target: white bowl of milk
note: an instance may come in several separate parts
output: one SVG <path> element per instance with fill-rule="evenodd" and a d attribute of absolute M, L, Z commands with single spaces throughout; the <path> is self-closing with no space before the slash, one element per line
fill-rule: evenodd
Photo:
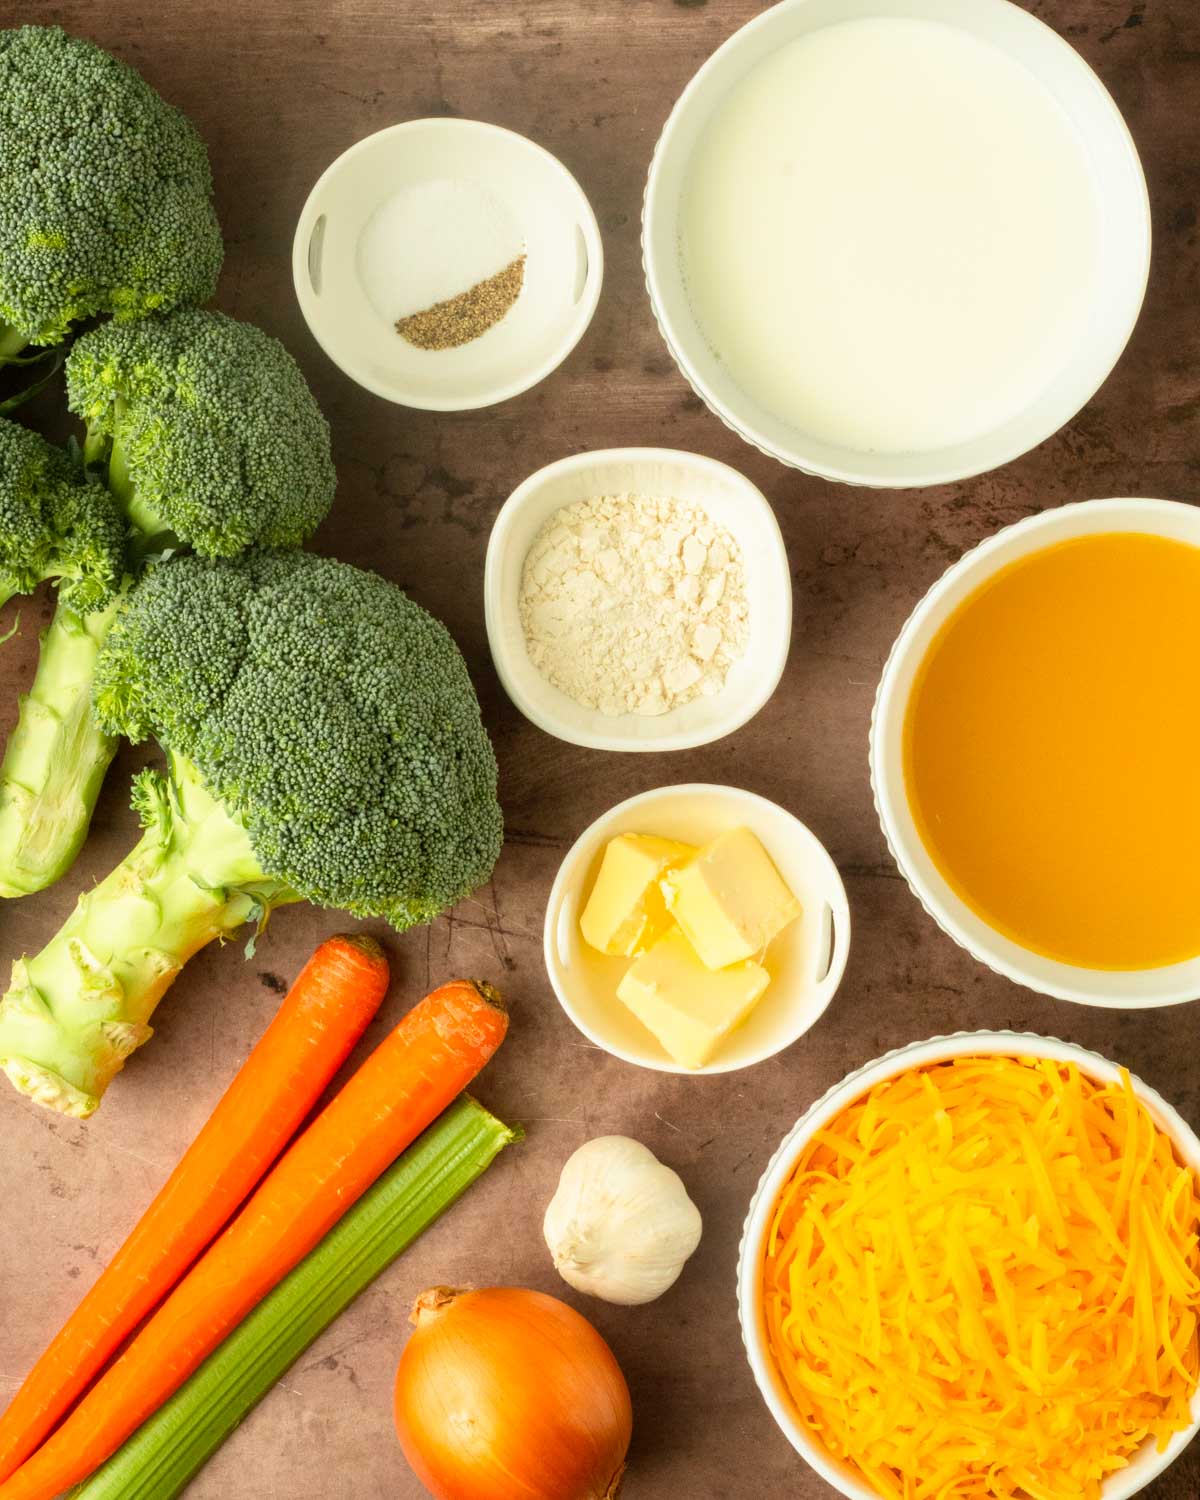
<path fill-rule="evenodd" d="M 725 42 L 692 79 L 666 123 L 651 166 L 644 209 L 643 248 L 650 299 L 671 352 L 698 394 L 738 434 L 787 464 L 835 480 L 887 488 L 945 483 L 992 469 L 1033 448 L 1069 420 L 1093 395 L 1122 352 L 1141 308 L 1150 261 L 1150 208 L 1136 148 L 1114 102 L 1079 54 L 1047 26 L 1007 0 L 784 0 Z"/>

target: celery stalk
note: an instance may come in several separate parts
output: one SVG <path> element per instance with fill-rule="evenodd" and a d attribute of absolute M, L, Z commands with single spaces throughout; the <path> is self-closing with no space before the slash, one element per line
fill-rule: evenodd
<path fill-rule="evenodd" d="M 69 1500 L 174 1500 L 250 1410 L 343 1309 L 479 1177 L 501 1149 L 521 1136 L 464 1095 L 422 1134 L 314 1250 L 263 1301 L 190 1378 L 93 1476 L 70 1492 Z"/>

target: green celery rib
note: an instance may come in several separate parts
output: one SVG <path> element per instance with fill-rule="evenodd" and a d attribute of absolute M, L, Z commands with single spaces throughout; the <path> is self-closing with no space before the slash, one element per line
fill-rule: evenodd
<path fill-rule="evenodd" d="M 68 1500 L 173 1500 L 252 1408 L 343 1309 L 479 1177 L 503 1147 L 520 1138 L 520 1132 L 502 1123 L 469 1096 L 463 1096 L 423 1133 L 315 1249 L 264 1300 L 154 1416 L 90 1478 L 71 1492 Z"/>

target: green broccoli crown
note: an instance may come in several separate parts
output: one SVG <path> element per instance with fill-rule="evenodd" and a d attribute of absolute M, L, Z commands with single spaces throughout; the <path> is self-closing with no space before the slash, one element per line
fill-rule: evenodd
<path fill-rule="evenodd" d="M 0 592 L 7 596 L 31 592 L 43 579 L 58 578 L 60 597 L 80 614 L 107 606 L 121 582 L 125 560 L 125 522 L 115 502 L 101 485 L 86 482 L 78 465 L 63 451 L 18 424 L 0 418 Z"/>
<path fill-rule="evenodd" d="M 54 28 L 30 25 L 0 32 L 0 317 L 32 343 L 60 343 L 73 322 L 102 312 L 133 320 L 153 311 L 209 300 L 215 289 L 224 251 L 212 201 L 212 180 L 205 146 L 186 116 L 165 102 L 136 71 L 90 42 Z"/>
<path fill-rule="evenodd" d="M 89 426 L 89 453 L 111 440 L 110 483 L 124 498 L 131 518 L 144 532 L 168 531 L 206 556 L 228 556 L 252 545 L 293 546 L 305 541 L 329 512 L 336 483 L 328 426 L 296 362 L 280 342 L 258 328 L 213 311 L 187 309 L 134 324 L 106 324 L 79 338 L 67 361 L 68 404 Z"/>
<path fill-rule="evenodd" d="M 178 555 L 152 567 L 133 590 L 103 649 L 96 673 L 96 707 L 106 728 L 138 742 L 153 733 L 167 750 L 193 762 L 207 786 L 245 826 L 264 873 L 316 903 L 385 918 L 400 930 L 431 919 L 489 879 L 502 839 L 495 761 L 464 661 L 446 629 L 395 586 L 353 566 L 297 551 L 251 551 L 229 561 Z"/>

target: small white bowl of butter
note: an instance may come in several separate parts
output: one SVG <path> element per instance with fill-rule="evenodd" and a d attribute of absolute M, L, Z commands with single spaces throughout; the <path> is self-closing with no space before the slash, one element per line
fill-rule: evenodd
<path fill-rule="evenodd" d="M 649 171 L 642 246 L 651 303 L 670 351 L 702 400 L 742 437 L 787 464 L 831 479 L 871 486 L 902 487 L 952 482 L 1003 465 L 1048 438 L 1089 400 L 1118 359 L 1139 314 L 1149 269 L 1150 209 L 1137 151 L 1116 105 L 1080 54 L 1045 24 L 1008 0 L 781 0 L 734 34 L 693 77 L 665 124 Z"/>
<path fill-rule="evenodd" d="M 776 1055 L 808 1031 L 825 1011 L 841 980 L 849 952 L 850 918 L 845 890 L 835 864 L 814 834 L 789 811 L 750 791 L 721 785 L 683 784 L 646 792 L 614 806 L 584 831 L 563 860 L 548 900 L 544 932 L 545 963 L 556 995 L 571 1020 L 593 1044 L 628 1062 L 663 1072 L 713 1074 L 738 1070 Z M 754 912 L 753 892 L 761 891 L 766 907 L 780 900 L 778 881 L 800 909 L 748 963 L 766 970 L 766 988 L 751 1002 L 749 1011 L 698 1067 L 678 1059 L 696 1047 L 697 1025 L 720 1028 L 720 1008 L 735 1007 L 751 993 L 732 982 L 703 998 L 704 1015 L 691 1015 L 687 964 L 695 960 L 670 951 L 680 940 L 672 917 L 664 934 L 665 950 L 651 942 L 647 984 L 661 987 L 655 1024 L 670 1027 L 663 1015 L 678 1002 L 683 1012 L 681 1029 L 667 1037 L 677 1055 L 638 1017 L 636 986 L 627 1005 L 617 993 L 642 958 L 600 952 L 585 937 L 580 925 L 612 841 L 623 835 L 647 835 L 704 850 L 720 839 L 729 860 L 747 861 L 737 870 L 730 863 L 712 873 L 704 899 L 693 908 L 716 943 L 725 942 L 719 892 L 735 878 L 739 888 L 736 906 Z M 618 898 L 600 920 L 611 928 L 625 916 Z M 640 893 L 631 886 L 626 904 L 633 910 Z M 705 989 L 705 978 L 697 967 L 692 980 Z M 672 980 L 678 978 L 680 994 L 670 993 Z M 676 908 L 681 929 L 688 916 Z M 691 932 L 703 946 L 704 933 Z"/>

